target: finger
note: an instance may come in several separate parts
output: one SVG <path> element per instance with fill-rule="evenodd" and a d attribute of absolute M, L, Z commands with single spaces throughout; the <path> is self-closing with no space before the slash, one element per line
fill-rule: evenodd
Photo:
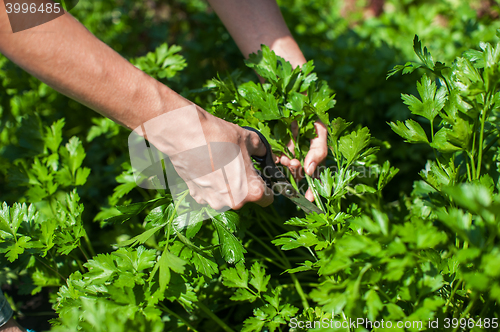
<path fill-rule="evenodd" d="M 243 157 L 245 165 L 245 172 L 246 184 L 247 192 L 244 198 L 240 201 L 235 201 L 232 208 L 236 210 L 240 209 L 245 204 L 249 202 L 253 202 L 259 205 L 264 207 L 270 205 L 274 200 L 274 196 L 272 190 L 269 189 L 261 177 L 253 166 L 253 162 L 248 154 L 244 154 Z M 241 178 L 241 175 L 234 177 L 235 178 Z"/>
<path fill-rule="evenodd" d="M 310 149 L 304 161 L 304 166 L 306 173 L 310 176 L 312 176 L 318 164 L 321 164 L 326 158 L 328 153 L 327 140 L 327 128 L 322 122 L 318 121 L 314 125 L 318 136 L 312 139 L 311 138 Z"/>
<path fill-rule="evenodd" d="M 286 145 L 290 152 L 294 155 L 295 155 L 295 146 L 294 141 L 295 139 L 296 141 L 299 131 L 299 129 L 297 121 L 293 121 L 291 125 L 291 129 L 294 140 L 293 140 L 291 139 Z"/>
<path fill-rule="evenodd" d="M 235 209 L 239 208 L 247 202 L 253 202 L 263 207 L 265 207 L 273 203 L 274 199 L 274 195 L 271 189 L 267 187 L 265 183 L 260 176 L 255 173 L 249 177 L 250 179 L 248 184 L 249 192 L 244 202 L 242 202 L 241 206 L 236 206 Z"/>
<path fill-rule="evenodd" d="M 295 155 L 295 144 L 293 140 L 290 140 L 286 145 L 288 149 L 292 155 Z"/>
<path fill-rule="evenodd" d="M 290 167 L 291 165 L 291 159 L 286 156 L 287 155 L 281 155 L 283 156 L 279 157 L 279 163 L 284 166 L 286 167 Z"/>
<path fill-rule="evenodd" d="M 314 196 L 312 192 L 311 188 L 308 188 L 307 192 L 306 190 L 305 198 L 312 202 L 314 202 Z"/>
<path fill-rule="evenodd" d="M 268 206 L 272 204 L 274 200 L 274 194 L 272 190 L 268 187 L 266 186 L 264 187 L 265 189 L 264 194 L 260 200 L 255 202 L 257 203 L 257 204 L 263 207 L 264 207 Z"/>
<path fill-rule="evenodd" d="M 247 138 L 247 148 L 251 156 L 252 155 L 259 156 L 263 156 L 267 153 L 266 148 L 264 144 L 261 140 L 258 134 L 245 129 L 242 129 L 248 132 L 249 134 Z"/>
<path fill-rule="evenodd" d="M 299 180 L 302 178 L 301 173 L 301 164 L 299 160 L 297 159 L 291 159 L 284 155 L 282 155 L 279 159 L 279 163 L 284 166 L 289 168 L 289 169 L 294 177 L 295 178 Z"/>

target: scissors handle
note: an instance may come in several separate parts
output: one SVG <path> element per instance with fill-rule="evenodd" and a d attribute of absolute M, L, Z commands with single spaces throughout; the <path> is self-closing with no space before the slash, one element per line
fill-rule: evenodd
<path fill-rule="evenodd" d="M 272 189 L 276 193 L 283 195 L 289 199 L 307 213 L 313 213 L 324 214 L 324 212 L 315 205 L 309 201 L 301 194 L 296 190 L 293 187 L 287 180 L 285 175 L 277 167 L 272 156 L 272 150 L 266 138 L 259 131 L 254 128 L 248 127 L 242 127 L 258 134 L 262 142 L 266 148 L 266 155 L 262 156 L 251 156 L 254 160 L 258 162 L 262 170 L 260 175 L 268 187 Z"/>
<path fill-rule="evenodd" d="M 251 157 L 258 163 L 261 168 L 260 175 L 266 184 L 269 188 L 273 189 L 273 183 L 281 181 L 286 181 L 286 177 L 277 167 L 274 161 L 272 154 L 272 150 L 269 143 L 263 134 L 255 128 L 244 126 L 243 128 L 256 133 L 264 145 L 266 149 L 266 154 L 263 156 L 258 156 L 252 155 Z"/>

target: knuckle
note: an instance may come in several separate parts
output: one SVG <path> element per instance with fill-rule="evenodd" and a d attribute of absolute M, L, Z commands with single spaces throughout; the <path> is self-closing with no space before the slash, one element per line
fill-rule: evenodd
<path fill-rule="evenodd" d="M 233 210 L 237 210 L 241 209 L 244 205 L 244 202 L 240 202 L 240 203 L 234 205 Z"/>
<path fill-rule="evenodd" d="M 198 198 L 194 198 L 197 203 L 201 205 L 205 205 L 206 203 L 206 201 L 202 199 Z"/>
<path fill-rule="evenodd" d="M 254 202 L 258 201 L 262 199 L 265 193 L 265 188 L 264 190 L 263 186 L 258 186 L 250 193 L 249 194 L 247 198 L 248 198 L 248 201 Z"/>
<path fill-rule="evenodd" d="M 212 199 L 208 201 L 208 203 L 212 209 L 216 210 L 220 210 L 224 208 L 225 206 L 222 202 L 216 199 Z"/>

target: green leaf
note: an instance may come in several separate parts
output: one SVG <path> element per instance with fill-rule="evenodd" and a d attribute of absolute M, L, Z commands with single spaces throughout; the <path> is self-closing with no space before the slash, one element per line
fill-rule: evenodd
<path fill-rule="evenodd" d="M 219 239 L 221 246 L 221 252 L 223 257 L 228 263 L 233 264 L 237 263 L 244 260 L 244 256 L 243 254 L 247 252 L 239 241 L 227 228 L 218 216 L 214 218 L 213 217 L 212 221 L 216 228 Z"/>
<path fill-rule="evenodd" d="M 18 238 L 16 242 L 13 244 L 7 247 L 6 254 L 7 259 L 12 263 L 13 262 L 18 259 L 18 256 L 24 253 L 25 249 L 29 247 L 29 245 L 30 237 L 25 236 L 21 236 L 23 237 Z"/>
<path fill-rule="evenodd" d="M 167 225 L 167 223 L 165 222 L 146 231 L 126 241 L 121 242 L 117 245 L 122 246 L 134 246 L 140 243 L 141 244 L 145 243 L 148 239 L 152 237 L 156 232 Z"/>
<path fill-rule="evenodd" d="M 445 153 L 453 153 L 462 150 L 463 148 L 459 146 L 457 146 L 453 144 L 449 141 L 448 136 L 453 133 L 450 129 L 442 127 L 437 133 L 435 133 L 432 143 L 430 145 L 434 148 L 440 152 Z"/>
<path fill-rule="evenodd" d="M 385 161 L 380 172 L 377 187 L 379 191 L 386 187 L 386 186 L 399 171 L 400 170 L 396 168 L 391 166 L 389 160 Z"/>
<path fill-rule="evenodd" d="M 156 261 L 156 254 L 155 250 L 151 249 L 146 249 L 142 246 L 139 246 L 136 250 L 131 248 L 120 248 L 116 251 L 111 254 L 113 255 L 125 259 L 123 260 L 128 262 L 133 269 L 138 272 L 148 268 L 153 267 Z"/>
<path fill-rule="evenodd" d="M 249 317 L 244 321 L 243 326 L 241 332 L 261 332 L 265 324 L 265 322 L 255 317 Z"/>
<path fill-rule="evenodd" d="M 52 124 L 50 128 L 49 127 L 45 127 L 46 132 L 44 136 L 44 140 L 45 144 L 52 152 L 52 153 L 56 153 L 57 152 L 62 141 L 62 130 L 65 124 L 65 122 L 64 118 L 58 120 Z"/>
<path fill-rule="evenodd" d="M 251 280 L 250 281 L 250 285 L 254 286 L 260 294 L 261 293 L 266 292 L 267 289 L 267 285 L 271 276 L 270 275 L 266 275 L 266 271 L 265 270 L 259 263 L 255 262 L 252 266 L 250 271 L 252 276 Z"/>
<path fill-rule="evenodd" d="M 210 256 L 206 257 L 195 251 L 193 251 L 193 255 L 191 261 L 194 265 L 197 271 L 211 279 L 214 274 L 218 273 L 218 266 L 214 258 Z"/>
<path fill-rule="evenodd" d="M 318 239 L 315 234 L 314 234 L 309 230 L 301 230 L 298 232 L 293 231 L 280 235 L 280 237 L 272 241 L 271 242 L 277 246 L 281 246 L 281 250 L 289 250 L 301 247 L 309 247 L 314 246 L 320 243 Z"/>
<path fill-rule="evenodd" d="M 305 95 L 300 93 L 295 92 L 294 91 L 289 99 L 289 103 L 286 104 L 286 106 L 294 111 L 299 114 L 303 114 L 303 109 L 309 97 Z"/>
<path fill-rule="evenodd" d="M 90 271 L 85 274 L 85 279 L 89 280 L 91 284 L 102 284 L 107 281 L 116 273 L 120 272 L 115 264 L 112 256 L 108 254 L 98 254 L 86 263 L 83 265 Z"/>
<path fill-rule="evenodd" d="M 159 280 L 160 292 L 164 292 L 166 288 L 170 281 L 171 275 L 169 265 L 168 251 L 164 251 L 157 263 L 159 270 Z"/>
<path fill-rule="evenodd" d="M 148 74 L 157 79 L 163 79 L 165 78 L 169 80 L 175 77 L 178 72 L 184 69 L 187 65 L 185 59 L 177 53 L 183 49 L 180 46 L 174 45 L 169 46 L 165 43 L 156 48 L 155 52 L 150 52 L 145 56 L 130 60 L 134 65 Z"/>
<path fill-rule="evenodd" d="M 173 271 L 179 274 L 183 274 L 185 270 L 185 269 L 184 265 L 187 263 L 184 260 L 167 251 L 163 253 L 166 254 L 168 265 L 168 267 Z"/>
<path fill-rule="evenodd" d="M 409 119 L 410 120 L 406 120 L 404 124 L 400 121 L 396 123 L 391 122 L 389 124 L 393 130 L 395 132 L 402 137 L 409 143 L 428 143 L 428 140 L 424 130 L 420 125 L 420 124 L 413 120 Z"/>
<path fill-rule="evenodd" d="M 286 272 L 289 273 L 295 273 L 299 272 L 312 270 L 314 268 L 312 262 L 308 260 L 307 260 L 303 263 L 299 263 L 300 266 L 297 267 L 292 269 L 287 269 Z"/>
<path fill-rule="evenodd" d="M 5 232 L 7 233 L 15 236 L 17 232 L 17 227 L 14 231 L 11 227 L 11 223 L 10 208 L 5 201 L 2 204 L 2 210 L 0 210 L 0 229 Z"/>
<path fill-rule="evenodd" d="M 370 321 L 375 321 L 377 318 L 379 313 L 383 308 L 384 306 L 380 298 L 375 290 L 371 289 L 370 289 L 364 296 L 368 310 L 368 319 L 370 319 Z"/>
<path fill-rule="evenodd" d="M 277 76 L 278 56 L 265 45 L 262 45 L 261 49 L 256 54 L 254 53 L 250 54 L 247 60 L 245 60 L 245 64 L 250 68 L 254 69 L 258 75 L 262 76 L 262 77 L 271 81 L 277 81 Z"/>
<path fill-rule="evenodd" d="M 460 185 L 444 188 L 443 187 L 443 191 L 452 197 L 455 202 L 460 205 L 468 209 L 472 212 L 480 215 L 487 210 L 492 203 L 493 199 L 491 194 L 487 187 L 481 184 L 475 183 L 465 183 Z"/>
<path fill-rule="evenodd" d="M 243 264 L 237 264 L 235 268 L 228 268 L 222 271 L 221 273 L 223 280 L 223 284 L 228 287 L 243 288 L 248 288 L 248 284 L 249 272 L 245 268 Z"/>
<path fill-rule="evenodd" d="M 418 64 L 410 62 L 408 62 L 404 65 L 396 65 L 393 69 L 389 71 L 386 77 L 386 79 L 387 79 L 396 74 L 401 71 L 403 75 L 412 73 L 417 69 L 421 68 L 422 66 Z"/>
<path fill-rule="evenodd" d="M 425 74 L 419 83 L 417 81 L 417 89 L 421 98 L 421 101 L 414 96 L 405 94 L 402 94 L 401 96 L 405 104 L 409 106 L 410 111 L 414 114 L 422 116 L 432 122 L 444 106 L 447 99 L 446 92 L 446 88 L 442 86 L 436 92 L 436 84 L 429 79 Z"/>
<path fill-rule="evenodd" d="M 414 51 L 427 68 L 431 69 L 429 70 L 434 70 L 434 63 L 433 59 L 431 55 L 425 46 L 422 51 L 422 45 L 417 35 L 415 35 L 414 38 L 413 47 Z"/>
<path fill-rule="evenodd" d="M 347 165 L 350 165 L 359 155 L 363 149 L 367 147 L 370 142 L 371 136 L 367 127 L 364 127 L 352 132 L 348 135 L 340 137 L 339 149 L 342 154 L 347 161 Z"/>
<path fill-rule="evenodd" d="M 278 106 L 278 101 L 272 94 L 267 92 L 263 90 L 261 85 L 257 86 L 254 82 L 251 81 L 246 83 L 239 86 L 238 90 L 239 94 L 251 104 L 253 109 L 256 111 L 254 115 L 258 119 L 266 121 L 280 119 L 284 116 L 283 115 Z"/>
<path fill-rule="evenodd" d="M 491 277 L 499 277 L 500 275 L 500 255 L 499 250 L 498 248 L 494 248 L 491 253 L 489 253 L 482 257 L 482 264 L 481 264 L 486 274 Z"/>
<path fill-rule="evenodd" d="M 334 107 L 335 103 L 334 99 L 335 95 L 328 85 L 325 81 L 321 81 L 318 87 L 318 91 L 309 91 L 309 95 L 310 103 L 314 108 L 316 114 L 323 123 L 327 124 L 329 121 L 328 116 L 326 112 L 330 109 Z"/>
<path fill-rule="evenodd" d="M 377 223 L 383 235 L 387 236 L 389 233 L 389 219 L 387 215 L 375 209 L 372 209 L 373 218 Z"/>
<path fill-rule="evenodd" d="M 89 168 L 85 167 L 86 168 L 81 168 L 77 170 L 74 183 L 75 186 L 80 186 L 85 184 L 89 175 L 91 170 Z"/>
<path fill-rule="evenodd" d="M 74 176 L 77 170 L 81 165 L 86 155 L 81 142 L 78 137 L 74 136 L 69 141 L 65 146 L 60 148 L 59 152 L 62 158 L 62 162 L 69 167 L 70 172 Z"/>
<path fill-rule="evenodd" d="M 233 301 L 246 301 L 253 302 L 259 298 L 248 290 L 242 288 L 238 288 L 235 292 L 231 297 L 230 299 Z"/>
<path fill-rule="evenodd" d="M 443 186 L 448 186 L 451 180 L 449 175 L 440 167 L 436 163 L 432 161 L 428 161 L 425 168 L 419 173 L 426 182 L 439 191 Z"/>
<path fill-rule="evenodd" d="M 314 179 L 314 183 L 316 189 L 320 195 L 326 198 L 330 198 L 331 196 L 334 183 L 334 179 L 329 168 L 328 167 L 325 171 L 320 174 L 320 178 L 319 182 L 318 179 Z"/>
<path fill-rule="evenodd" d="M 336 140 L 341 136 L 345 129 L 349 127 L 352 123 L 353 122 L 347 122 L 342 118 L 339 117 L 332 120 L 328 129 L 329 129 L 329 136 L 333 139 L 331 140 Z"/>

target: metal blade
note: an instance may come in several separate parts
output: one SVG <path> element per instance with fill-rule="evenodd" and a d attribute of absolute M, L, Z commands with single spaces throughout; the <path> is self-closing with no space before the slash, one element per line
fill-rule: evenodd
<path fill-rule="evenodd" d="M 283 195 L 289 199 L 295 204 L 301 208 L 305 213 L 310 213 L 315 212 L 319 214 L 326 214 L 322 210 L 318 208 L 315 204 L 306 199 L 305 197 L 295 190 L 291 184 L 287 182 L 281 181 L 273 184 L 273 189 L 274 191 Z"/>
<path fill-rule="evenodd" d="M 297 193 L 292 197 L 286 197 L 288 198 L 298 206 L 306 213 L 310 213 L 315 212 L 319 214 L 325 214 L 325 212 L 324 212 L 320 209 L 313 203 L 308 200 L 302 195 L 298 193 Z"/>

